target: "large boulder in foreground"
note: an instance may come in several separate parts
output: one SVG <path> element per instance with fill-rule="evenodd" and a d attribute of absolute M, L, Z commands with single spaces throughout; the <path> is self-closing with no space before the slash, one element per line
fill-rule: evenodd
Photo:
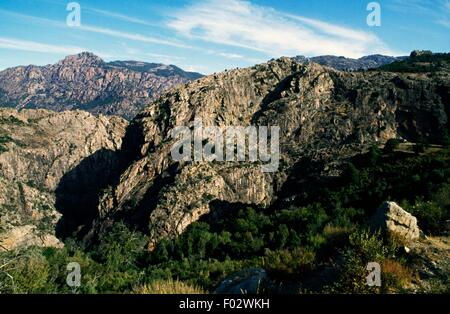
<path fill-rule="evenodd" d="M 417 223 L 417 218 L 412 215 L 400 207 L 397 203 L 393 202 L 386 202 L 381 205 L 372 219 L 371 224 L 372 229 L 380 229 L 384 232 L 400 236 L 406 240 L 415 240 L 419 238 L 420 234 L 420 230 Z"/>

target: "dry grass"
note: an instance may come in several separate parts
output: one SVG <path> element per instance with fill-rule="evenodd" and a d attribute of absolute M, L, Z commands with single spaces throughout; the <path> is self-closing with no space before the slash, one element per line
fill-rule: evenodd
<path fill-rule="evenodd" d="M 382 264 L 382 276 L 385 286 L 395 289 L 401 289 L 406 287 L 412 282 L 414 278 L 414 274 L 412 270 L 398 262 L 394 260 L 390 259 L 386 259 Z"/>
<path fill-rule="evenodd" d="M 405 237 L 398 234 L 394 232 L 389 232 L 387 236 L 388 238 L 389 243 L 393 244 L 396 248 L 407 247 L 409 246 L 411 241 L 406 240 Z"/>
<path fill-rule="evenodd" d="M 170 280 L 158 280 L 146 285 L 137 287 L 132 291 L 136 294 L 208 294 L 202 288 L 195 286 L 190 285 L 180 281 L 176 280 L 168 279 Z"/>

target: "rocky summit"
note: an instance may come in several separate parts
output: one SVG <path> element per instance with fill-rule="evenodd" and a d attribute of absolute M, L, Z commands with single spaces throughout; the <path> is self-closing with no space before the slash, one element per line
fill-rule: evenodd
<path fill-rule="evenodd" d="M 0 74 L 0 103 L 2 107 L 9 107 L 18 109 L 25 108 L 29 109 L 40 108 L 58 111 L 78 109 L 88 111 L 95 114 L 116 115 L 131 119 L 144 107 L 149 104 L 167 90 L 177 85 L 202 77 L 199 73 L 185 72 L 176 66 L 132 61 L 124 61 L 106 62 L 92 53 L 84 52 L 77 55 L 69 56 L 55 64 L 43 66 L 21 66 L 4 70 Z"/>

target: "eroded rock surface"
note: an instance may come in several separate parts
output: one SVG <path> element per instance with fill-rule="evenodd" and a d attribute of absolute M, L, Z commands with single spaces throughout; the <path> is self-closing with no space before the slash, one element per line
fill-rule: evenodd
<path fill-rule="evenodd" d="M 0 243 L 4 249 L 9 249 L 22 245 L 44 245 L 59 246 L 60 242 L 55 236 L 57 224 L 61 222 L 62 213 L 84 221 L 91 215 L 96 216 L 87 209 L 93 205 L 88 202 L 98 198 L 96 188 L 107 177 L 111 167 L 117 166 L 117 160 L 114 154 L 121 146 L 127 123 L 124 119 L 117 117 L 94 116 L 89 113 L 81 111 L 70 111 L 59 113 L 43 110 L 28 110 L 0 109 L 0 203 Z"/>
<path fill-rule="evenodd" d="M 69 56 L 55 64 L 41 67 L 32 65 L 15 67 L 0 72 L 0 106 L 18 108 L 41 108 L 59 111 L 78 109 L 88 111 L 95 114 L 119 115 L 129 119 L 133 118 L 144 106 L 149 104 L 170 88 L 202 76 L 197 73 L 186 72 L 175 66 L 131 61 L 104 62 L 101 58 L 91 53 L 86 52 L 76 55 Z"/>
<path fill-rule="evenodd" d="M 341 72 L 312 63 L 300 64 L 289 58 L 282 58 L 268 63 L 209 76 L 182 86 L 168 93 L 141 112 L 132 123 L 135 133 L 133 137 L 143 139 L 135 148 L 136 159 L 123 173 L 120 180 L 102 200 L 100 205 L 103 219 L 134 216 L 150 234 L 150 250 L 161 239 L 178 235 L 191 223 L 210 211 L 211 202 L 218 201 L 266 206 L 274 202 L 284 183 L 294 167 L 305 159 L 323 162 L 325 170 L 328 165 L 365 151 L 374 144 L 383 144 L 390 138 L 402 138 L 413 141 L 419 138 L 437 139 L 441 130 L 448 125 L 448 111 L 449 77 L 448 73 L 422 74 L 400 74 L 374 71 L 349 73 Z M 193 127 L 194 119 L 201 119 L 204 126 L 219 126 L 222 130 L 229 126 L 279 126 L 281 130 L 280 139 L 281 160 L 279 170 L 273 173 L 261 173 L 259 164 L 247 162 L 179 162 L 172 160 L 170 153 L 175 141 L 170 135 L 172 130 L 179 126 Z"/>

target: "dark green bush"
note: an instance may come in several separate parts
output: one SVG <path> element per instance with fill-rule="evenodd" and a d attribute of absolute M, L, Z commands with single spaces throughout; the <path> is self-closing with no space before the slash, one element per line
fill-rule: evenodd
<path fill-rule="evenodd" d="M 390 154 L 394 152 L 399 146 L 401 142 L 397 139 L 389 139 L 386 143 L 384 147 L 384 152 Z"/>

